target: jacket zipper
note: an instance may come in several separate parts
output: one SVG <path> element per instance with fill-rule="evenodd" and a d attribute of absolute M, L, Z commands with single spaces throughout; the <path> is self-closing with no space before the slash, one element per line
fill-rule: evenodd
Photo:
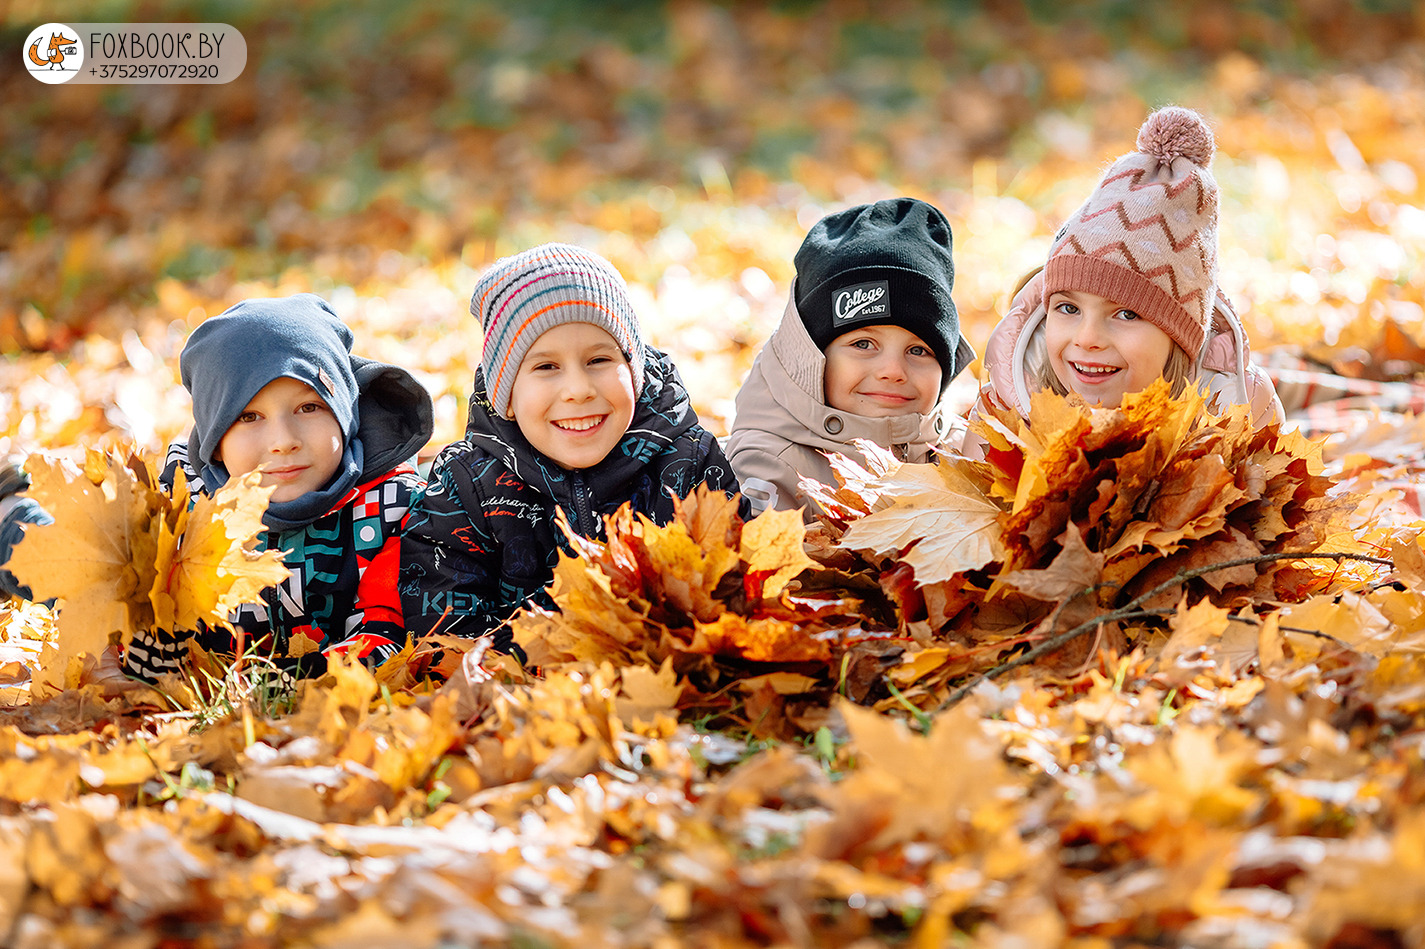
<path fill-rule="evenodd" d="M 575 527 L 582 536 L 592 538 L 597 536 L 596 526 L 589 503 L 584 478 L 579 474 L 574 474 L 571 479 L 575 504 Z"/>

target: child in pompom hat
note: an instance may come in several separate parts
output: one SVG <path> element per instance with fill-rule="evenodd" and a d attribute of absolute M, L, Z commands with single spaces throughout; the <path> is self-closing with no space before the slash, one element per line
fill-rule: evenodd
<path fill-rule="evenodd" d="M 434 461 L 425 491 L 412 508 L 403 539 L 401 588 L 409 630 L 420 635 L 432 631 L 475 637 L 494 632 L 493 647 L 509 652 L 512 637 L 504 622 L 531 598 L 549 606 L 543 592 L 567 543 L 554 519 L 561 508 L 572 528 L 584 537 L 603 538 L 603 519 L 625 503 L 661 525 L 673 519 L 675 497 L 684 498 L 700 483 L 734 496 L 738 484 L 715 438 L 700 426 L 673 361 L 645 343 L 622 276 L 603 257 L 573 245 L 545 244 L 496 262 L 479 279 L 469 307 L 484 329 L 484 348 L 474 379 L 465 439 L 446 448 Z"/>
<path fill-rule="evenodd" d="M 433 418 L 430 396 L 406 370 L 350 354 L 353 335 L 325 300 L 307 292 L 289 297 L 246 299 L 196 327 L 180 356 L 181 380 L 192 396 L 194 427 L 188 437 L 171 445 L 162 480 L 170 486 L 181 466 L 191 491 L 211 494 L 233 477 L 259 470 L 263 486 L 273 486 L 259 547 L 281 550 L 292 577 L 264 593 L 263 602 L 241 606 L 231 618 L 248 645 L 273 653 L 277 666 L 307 677 L 323 673 L 328 655 L 339 652 L 374 665 L 396 653 L 407 640 L 397 588 L 400 525 L 420 481 L 410 461 L 431 437 Z M 124 654 L 124 670 L 145 679 L 176 670 L 190 638 L 212 651 L 231 653 L 238 644 L 232 631 L 204 629 L 197 631 L 139 630 Z M 315 642 L 320 651 L 287 659 L 290 638 L 297 633 Z"/>
<path fill-rule="evenodd" d="M 728 455 L 754 510 L 803 508 L 807 520 L 814 520 L 816 505 L 798 487 L 801 477 L 835 485 L 829 454 L 838 453 L 865 463 L 852 441 L 865 438 L 910 462 L 926 462 L 945 431 L 941 397 L 951 380 L 976 357 L 960 332 L 957 310 L 951 296 L 954 280 L 951 226 L 940 211 L 924 201 L 903 197 L 861 205 L 828 215 L 813 226 L 795 256 L 796 276 L 782 321 L 758 355 L 736 399 L 736 413 L 728 445 Z"/>
<path fill-rule="evenodd" d="M 1167 107 L 1152 113 L 1138 132 L 1137 150 L 1116 159 L 1083 205 L 1065 223 L 1053 241 L 1045 266 L 1022 283 L 1006 316 L 991 334 L 985 356 L 986 378 L 979 400 L 1029 413 L 1030 392 L 1042 388 L 1081 395 L 1086 401 L 1110 407 L 1162 376 L 1177 396 L 1189 385 L 1203 386 L 1218 409 L 1234 403 L 1250 406 L 1257 425 L 1283 420 L 1284 413 L 1268 376 L 1250 362 L 1247 340 L 1239 319 L 1217 285 L 1218 231 L 1218 189 L 1209 167 L 1216 146 L 1212 132 L 1200 115 L 1185 108 Z M 980 447 L 973 437 L 966 437 L 966 453 L 978 454 Z"/>

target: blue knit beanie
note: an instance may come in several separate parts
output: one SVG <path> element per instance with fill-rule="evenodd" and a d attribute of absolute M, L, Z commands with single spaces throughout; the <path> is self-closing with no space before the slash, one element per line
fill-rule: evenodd
<path fill-rule="evenodd" d="M 189 440 L 189 458 L 210 490 L 223 486 L 230 473 L 213 458 L 222 438 L 257 393 L 276 378 L 292 378 L 313 388 L 330 407 L 344 435 L 345 456 L 332 485 L 312 501 L 317 505 L 350 486 L 360 473 L 362 459 L 358 440 L 358 387 L 351 361 L 352 333 L 326 302 L 314 294 L 305 293 L 283 298 L 256 298 L 243 301 L 199 325 L 190 336 L 180 358 L 181 380 L 192 396 L 194 428 Z M 282 508 L 299 503 L 271 504 L 269 526 L 283 527 Z M 307 512 L 293 511 L 303 521 Z"/>

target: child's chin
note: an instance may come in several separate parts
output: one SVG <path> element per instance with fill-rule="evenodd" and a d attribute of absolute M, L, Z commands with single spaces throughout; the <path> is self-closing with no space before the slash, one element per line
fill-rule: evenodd
<path fill-rule="evenodd" d="M 1104 408 L 1118 408 L 1122 398 L 1122 392 L 1084 392 L 1077 390 L 1073 390 L 1089 404 Z"/>
<path fill-rule="evenodd" d="M 604 461 L 613 450 L 611 449 L 596 457 L 593 453 L 578 456 L 566 455 L 548 455 L 559 467 L 565 470 L 576 471 L 591 468 Z"/>

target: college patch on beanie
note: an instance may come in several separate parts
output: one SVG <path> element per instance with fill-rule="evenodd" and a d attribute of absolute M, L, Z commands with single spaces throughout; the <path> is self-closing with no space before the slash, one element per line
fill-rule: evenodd
<path fill-rule="evenodd" d="M 861 322 L 886 322 L 890 320 L 891 308 L 889 281 L 880 280 L 861 283 L 834 291 L 832 298 L 832 319 L 835 326 L 847 328 Z"/>

